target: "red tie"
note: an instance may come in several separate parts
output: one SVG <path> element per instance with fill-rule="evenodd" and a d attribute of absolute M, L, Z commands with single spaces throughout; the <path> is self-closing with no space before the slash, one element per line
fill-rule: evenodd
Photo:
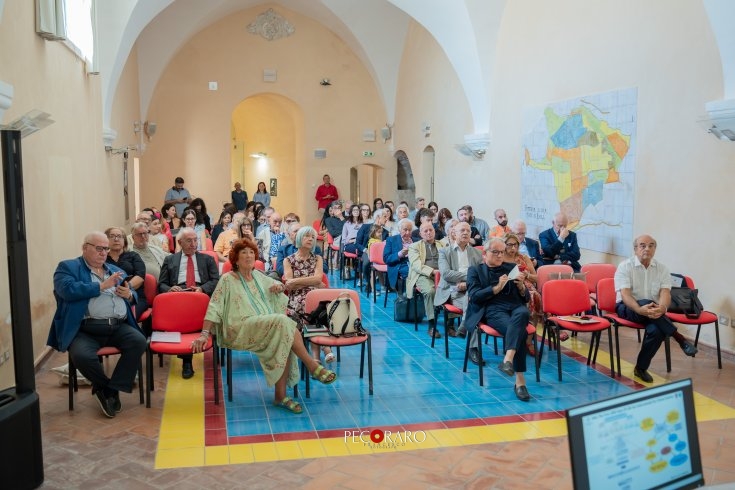
<path fill-rule="evenodd" d="M 196 287 L 195 276 L 194 265 L 192 256 L 188 255 L 187 265 L 186 272 L 186 288 L 192 288 Z"/>

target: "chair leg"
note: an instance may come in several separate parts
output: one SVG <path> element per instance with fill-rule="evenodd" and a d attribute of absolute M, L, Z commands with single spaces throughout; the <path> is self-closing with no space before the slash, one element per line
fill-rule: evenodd
<path fill-rule="evenodd" d="M 615 342 L 616 346 L 615 346 L 617 361 L 617 366 L 618 377 L 621 377 L 621 366 L 620 353 L 620 349 L 619 332 L 618 334 L 619 327 L 616 323 L 614 326 L 615 330 Z M 613 372 L 615 367 L 613 363 Z"/>
<path fill-rule="evenodd" d="M 448 313 L 446 309 L 444 309 L 444 313 L 445 335 L 444 341 L 445 345 L 445 358 L 449 359 L 449 340 L 448 342 L 449 334 L 448 336 L 449 328 L 449 322 Z M 453 322 L 452 325 L 453 327 Z"/>
<path fill-rule="evenodd" d="M 78 391 L 78 386 L 77 382 L 76 369 L 74 365 L 70 353 L 68 356 L 68 410 L 73 412 L 74 406 L 74 393 Z"/>
<path fill-rule="evenodd" d="M 611 378 L 615 379 L 615 371 L 614 366 L 613 351 L 612 330 L 610 327 L 608 330 L 609 355 L 610 359 L 611 373 Z"/>
<path fill-rule="evenodd" d="M 227 370 L 226 368 L 228 391 L 228 401 L 233 402 L 233 381 L 232 374 L 233 370 L 232 365 L 232 350 L 227 348 Z"/>
<path fill-rule="evenodd" d="M 466 337 L 466 346 L 464 358 L 463 368 L 463 372 L 467 372 L 468 361 L 469 357 L 470 344 L 471 334 L 469 331 Z"/>
<path fill-rule="evenodd" d="M 151 408 L 150 398 L 151 400 L 151 392 L 153 389 L 153 356 L 152 352 L 149 347 L 146 351 L 146 377 L 148 381 L 146 388 L 146 408 Z"/>
<path fill-rule="evenodd" d="M 562 363 L 560 348 L 560 339 L 558 326 L 555 333 L 555 338 L 554 340 L 555 344 L 555 348 L 557 352 L 558 373 L 558 377 L 559 381 L 562 381 L 562 368 L 561 361 Z"/>
<path fill-rule="evenodd" d="M 478 357 L 479 379 L 479 385 L 482 386 L 484 385 L 484 381 L 483 362 L 483 347 L 482 342 L 478 342 Z"/>
<path fill-rule="evenodd" d="M 372 361 L 372 356 L 371 337 L 369 333 L 367 335 L 367 342 L 366 340 L 367 345 L 368 367 L 369 394 L 371 397 L 373 394 L 373 384 Z"/>
<path fill-rule="evenodd" d="M 719 328 L 718 319 L 715 319 L 716 344 L 717 348 L 718 368 L 722 369 L 721 353 L 720 344 Z"/>
<path fill-rule="evenodd" d="M 670 346 L 670 342 L 668 337 L 666 337 L 664 342 L 666 361 L 667 372 L 671 372 L 671 357 Z"/>
<path fill-rule="evenodd" d="M 212 361 L 213 365 L 213 375 L 214 393 L 214 397 L 215 405 L 219 405 L 219 349 L 215 342 L 213 346 L 213 357 Z"/>

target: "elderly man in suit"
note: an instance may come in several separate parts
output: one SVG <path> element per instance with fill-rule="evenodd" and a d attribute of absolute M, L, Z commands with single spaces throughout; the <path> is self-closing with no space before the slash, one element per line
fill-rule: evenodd
<path fill-rule="evenodd" d="M 405 280 L 408 276 L 408 248 L 414 241 L 411 235 L 414 226 L 412 220 L 405 218 L 400 220 L 398 224 L 399 234 L 392 236 L 387 239 L 383 254 L 383 259 L 387 266 L 387 271 L 388 281 L 391 288 L 397 289 L 399 277 Z"/>
<path fill-rule="evenodd" d="M 518 236 L 519 240 L 520 240 L 519 253 L 526 255 L 530 258 L 535 268 L 537 268 L 543 264 L 539 242 L 534 239 L 526 237 L 527 229 L 525 222 L 519 219 L 512 222 L 510 225 L 511 232 Z"/>
<path fill-rule="evenodd" d="M 577 237 L 575 233 L 567 228 L 568 224 L 568 219 L 564 213 L 560 212 L 554 216 L 551 228 L 544 231 L 539 235 L 539 239 L 542 251 L 544 265 L 554 264 L 557 263 L 570 265 L 576 273 L 582 269 L 579 261 L 581 257 L 581 253 L 577 241 Z"/>
<path fill-rule="evenodd" d="M 197 234 L 193 228 L 182 228 L 177 235 L 177 238 L 181 251 L 166 257 L 161 268 L 159 279 L 159 293 L 190 291 L 202 292 L 210 296 L 212 295 L 219 279 L 218 267 L 215 261 L 211 256 L 197 252 Z M 179 356 L 183 359 L 182 376 L 185 380 L 193 377 L 192 355 Z"/>
<path fill-rule="evenodd" d="M 439 255 L 439 261 L 440 281 L 434 299 L 434 305 L 439 306 L 449 302 L 463 311 L 462 321 L 457 332 L 452 328 L 448 328 L 448 335 L 465 337 L 467 332 L 464 321 L 467 304 L 467 272 L 469 268 L 482 263 L 482 252 L 469 245 L 471 234 L 471 227 L 467 222 L 456 223 L 452 230 L 452 244 L 441 249 Z"/>
<path fill-rule="evenodd" d="M 529 401 L 530 397 L 525 383 L 526 359 L 526 328 L 530 314 L 526 304 L 530 298 L 529 293 L 524 284 L 525 273 L 521 272 L 515 279 L 510 279 L 509 274 L 516 267 L 515 263 L 504 262 L 505 244 L 501 238 L 492 238 L 484 245 L 483 263 L 469 269 L 467 278 L 469 302 L 466 317 L 466 326 L 472 333 L 470 356 L 476 364 L 479 360 L 477 349 L 479 345 L 479 338 L 477 326 L 480 322 L 486 323 L 504 335 L 504 358 L 499 367 L 500 371 L 509 376 L 515 376 L 514 392 L 517 398 L 523 401 Z"/>
<path fill-rule="evenodd" d="M 443 243 L 435 240 L 435 231 L 431 221 L 424 221 L 419 228 L 421 240 L 408 247 L 409 269 L 406 287 L 406 294 L 409 299 L 413 297 L 414 287 L 423 295 L 425 310 L 429 325 L 428 334 L 439 339 L 441 335 L 436 329 L 436 322 L 434 312 L 435 288 L 435 276 L 439 267 L 439 254 L 443 247 Z"/>
<path fill-rule="evenodd" d="M 110 249 L 108 237 L 103 232 L 93 232 L 85 236 L 80 257 L 60 262 L 54 274 L 54 294 L 58 303 L 49 334 L 47 344 L 60 352 L 68 351 L 73 363 L 83 376 L 92 383 L 92 393 L 105 416 L 112 418 L 122 410 L 118 391 L 130 393 L 141 357 L 146 348 L 146 339 L 136 322 L 130 306 L 136 299 L 135 293 L 124 280 L 125 272 L 113 265 L 105 262 Z M 122 353 L 111 377 L 107 377 L 98 359 L 97 350 L 106 346 L 117 347 Z"/>

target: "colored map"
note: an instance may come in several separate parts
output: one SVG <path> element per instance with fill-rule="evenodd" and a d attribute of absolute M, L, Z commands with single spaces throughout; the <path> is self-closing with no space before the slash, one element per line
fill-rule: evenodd
<path fill-rule="evenodd" d="M 569 227 L 578 234 L 579 247 L 620 256 L 629 256 L 633 232 L 635 140 L 637 117 L 637 89 L 633 88 L 558 102 L 527 112 L 524 118 L 521 218 L 527 223 L 529 236 L 534 236 L 551 226 L 551 221 L 557 212 L 563 211 L 569 219 Z"/>

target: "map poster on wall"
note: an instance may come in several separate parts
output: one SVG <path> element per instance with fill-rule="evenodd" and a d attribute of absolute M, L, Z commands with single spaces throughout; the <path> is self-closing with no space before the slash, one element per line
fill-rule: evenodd
<path fill-rule="evenodd" d="M 630 256 L 633 234 L 634 184 L 637 113 L 637 87 L 552 103 L 540 108 L 527 110 L 524 115 L 521 196 L 521 217 L 527 224 L 528 236 L 532 237 L 549 228 L 555 214 L 561 210 L 568 216 L 570 229 L 576 232 L 580 248 L 621 256 Z"/>

